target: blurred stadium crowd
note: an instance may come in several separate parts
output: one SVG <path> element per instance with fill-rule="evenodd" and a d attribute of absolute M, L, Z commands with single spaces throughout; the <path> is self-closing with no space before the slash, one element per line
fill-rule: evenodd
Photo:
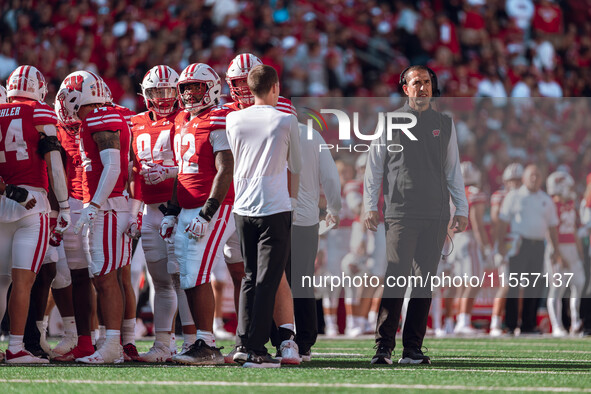
<path fill-rule="evenodd" d="M 144 110 L 143 99 L 137 95 L 137 87 L 148 69 L 158 64 L 167 64 L 179 71 L 195 61 L 210 64 L 223 79 L 229 61 L 238 53 L 254 53 L 281 73 L 283 96 L 327 96 L 386 97 L 399 95 L 398 76 L 408 64 L 427 64 L 437 73 L 444 97 L 488 96 L 493 97 L 566 97 L 591 96 L 591 0 L 481 0 L 385 1 L 331 0 L 319 2 L 300 0 L 241 1 L 231 0 L 181 2 L 177 0 L 8 0 L 1 4 L 2 20 L 0 27 L 0 79 L 4 79 L 20 64 L 35 64 L 50 82 L 47 102 L 51 103 L 58 85 L 69 72 L 82 69 L 98 72 L 110 86 L 116 102 L 138 112 Z M 565 133 L 563 111 L 550 109 L 546 120 L 556 133 L 541 136 L 535 129 L 520 128 L 518 123 L 478 122 L 481 117 L 492 113 L 509 120 L 515 119 L 513 106 L 484 103 L 478 105 L 462 122 L 465 127 L 458 132 L 464 160 L 474 160 L 485 172 L 492 191 L 498 186 L 502 169 L 512 161 L 541 161 L 548 164 L 548 173 L 560 164 L 567 164 L 576 180 L 582 180 L 591 167 L 591 141 L 580 122 L 571 122 Z"/>

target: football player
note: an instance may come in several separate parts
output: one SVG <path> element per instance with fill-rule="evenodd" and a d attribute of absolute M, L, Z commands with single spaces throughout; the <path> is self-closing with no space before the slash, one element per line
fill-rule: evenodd
<path fill-rule="evenodd" d="M 572 278 L 568 287 L 570 291 L 571 335 L 579 332 L 582 327 L 582 322 L 579 315 L 580 299 L 583 292 L 585 281 L 585 271 L 583 267 L 583 254 L 582 245 L 577 235 L 577 225 L 578 219 L 575 205 L 574 180 L 567 172 L 557 171 L 550 174 L 547 180 L 547 192 L 552 198 L 555 204 L 559 220 L 558 233 L 558 240 L 562 262 L 558 264 L 552 264 L 550 257 L 552 253 L 552 247 L 548 246 L 546 253 L 546 268 L 552 279 L 547 300 L 548 312 L 552 326 L 552 335 L 556 337 L 562 337 L 568 334 L 562 323 L 562 299 L 567 289 L 566 283 L 571 274 Z M 562 277 L 561 283 L 555 278 Z"/>
<path fill-rule="evenodd" d="M 0 105 L 0 175 L 5 183 L 0 204 L 0 274 L 3 278 L 0 283 L 4 285 L 9 274 L 12 279 L 12 290 L 9 302 L 10 328 L 9 346 L 6 355 L 6 363 L 47 363 L 48 360 L 35 357 L 23 348 L 23 337 L 29 304 L 31 289 L 46 253 L 49 237 L 49 225 L 48 176 L 59 205 L 56 231 L 61 234 L 70 226 L 70 208 L 68 204 L 66 183 L 56 128 L 57 119 L 51 107 L 43 103 L 47 90 L 44 77 L 35 67 L 26 65 L 17 68 L 9 77 L 7 85 L 7 96 L 9 103 Z M 5 298 L 7 288 L 0 288 L 0 298 Z M 36 205 L 31 206 L 33 199 Z"/>
<path fill-rule="evenodd" d="M 136 312 L 137 306 L 135 292 L 132 284 L 131 271 L 132 239 L 138 239 L 141 232 L 143 212 L 143 203 L 139 200 L 133 197 L 129 185 L 131 167 L 125 173 L 126 190 L 130 196 L 128 201 L 129 209 L 128 223 L 124 235 L 124 253 L 123 258 L 124 262 L 119 270 L 120 281 L 123 289 L 124 301 L 124 311 L 123 322 L 121 332 L 124 354 L 124 361 L 139 361 L 139 354 L 135 345 L 135 334 Z M 131 131 L 132 124 L 131 120 L 136 114 L 135 112 L 126 107 L 113 103 L 111 92 L 105 83 L 108 93 L 108 101 L 105 106 L 114 108 L 126 121 Z M 129 166 L 133 166 L 128 154 Z"/>
<path fill-rule="evenodd" d="M 512 163 L 506 167 L 502 175 L 503 188 L 494 192 L 491 197 L 491 210 L 490 214 L 493 227 L 492 232 L 496 238 L 500 222 L 499 215 L 500 209 L 504 199 L 508 192 L 521 186 L 524 167 L 518 163 Z M 505 309 L 505 298 L 507 293 L 508 287 L 499 287 L 494 300 L 491 318 L 490 333 L 491 336 L 498 336 L 502 335 L 502 316 Z M 507 265 L 503 260 L 502 256 L 495 253 L 495 265 L 500 275 L 507 272 Z M 511 233 L 510 229 L 508 229 L 506 238 L 501 242 L 512 243 L 514 238 Z M 495 239 L 494 244 L 498 246 L 500 240 Z"/>
<path fill-rule="evenodd" d="M 164 362 L 170 359 L 177 349 L 171 350 L 172 329 L 178 304 L 185 340 L 184 351 L 195 342 L 195 326 L 189 310 L 185 293 L 180 287 L 179 268 L 174 253 L 174 245 L 165 241 L 160 235 L 160 224 L 164 216 L 159 207 L 171 199 L 178 168 L 174 160 L 174 152 L 172 146 L 174 131 L 174 120 L 179 111 L 177 91 L 178 73 L 168 66 L 160 65 L 152 68 L 145 75 L 141 85 L 142 92 L 148 111 L 132 117 L 134 179 L 133 184 L 134 197 L 143 201 L 146 205 L 143 216 L 142 237 L 142 245 L 148 269 L 153 281 L 155 293 L 154 300 L 154 319 L 155 341 L 151 349 L 146 353 L 140 355 L 140 361 L 149 362 Z"/>
<path fill-rule="evenodd" d="M 100 301 L 102 318 L 106 327 L 106 339 L 96 352 L 89 356 L 77 358 L 76 361 L 92 364 L 115 363 L 123 362 L 123 349 L 120 343 L 123 312 L 123 299 L 117 276 L 117 270 L 130 262 L 125 258 L 126 244 L 125 231 L 128 225 L 129 209 L 127 199 L 123 195 L 128 175 L 128 159 L 131 134 L 126 120 L 114 107 L 106 105 L 111 97 L 103 80 L 86 71 L 77 71 L 67 76 L 57 95 L 65 118 L 70 117 L 81 122 L 80 131 L 80 151 L 83 169 L 83 199 L 84 207 L 74 228 L 76 235 L 82 231 L 89 231 L 89 246 L 91 258 L 91 268 Z"/>
<path fill-rule="evenodd" d="M 465 186 L 465 191 L 469 207 L 469 222 L 465 232 L 456 234 L 454 238 L 455 247 L 453 253 L 453 258 L 455 275 L 481 276 L 484 269 L 484 259 L 491 255 L 491 247 L 484 226 L 484 215 L 489 198 L 479 188 L 481 176 L 480 170 L 471 162 L 461 162 L 461 171 Z M 454 332 L 458 334 L 473 334 L 477 331 L 471 326 L 471 313 L 475 298 L 478 292 L 479 287 L 471 287 L 466 285 L 459 293 L 460 302 L 457 322 Z"/>
<path fill-rule="evenodd" d="M 89 273 L 91 259 L 87 234 L 83 232 L 76 234 L 72 230 L 64 234 L 62 242 L 72 282 L 72 298 L 77 336 L 76 347 L 66 352 L 57 347 L 52 350 L 58 355 L 52 359 L 59 362 L 72 362 L 76 359 L 92 355 L 94 350 L 91 334 L 91 296 L 94 291 Z M 58 137 L 63 148 L 66 164 L 67 181 L 69 196 L 68 200 L 72 210 L 72 221 L 77 222 L 83 209 L 83 173 L 82 160 L 79 147 L 80 143 L 80 121 L 76 120 L 71 116 L 66 117 L 60 100 L 56 100 L 54 106 L 59 119 L 58 130 Z M 63 83 L 60 89 L 66 88 Z M 55 297 L 57 305 L 59 297 Z"/>
<path fill-rule="evenodd" d="M 300 364 L 299 352 L 294 341 L 295 333 L 293 302 L 291 291 L 286 275 L 283 275 L 277 292 L 274 313 L 274 323 L 278 328 L 272 332 L 271 337 L 272 344 L 277 348 L 277 357 L 281 357 L 282 364 Z M 254 104 L 254 97 L 247 84 L 248 73 L 256 65 L 263 64 L 261 60 L 252 53 L 238 54 L 230 63 L 226 75 L 226 81 L 230 89 L 231 96 L 234 102 L 226 105 L 233 110 L 237 111 L 249 107 Z M 242 279 L 244 275 L 244 266 L 237 234 L 235 230 L 224 247 L 225 260 L 228 266 L 234 285 L 234 296 L 236 311 L 238 311 L 238 301 Z M 291 101 L 284 97 L 279 96 L 276 108 L 282 112 L 297 115 Z M 226 357 L 226 362 L 232 363 L 237 350 L 240 354 L 236 356 L 245 360 L 247 356 L 240 342 L 240 335 L 236 335 L 237 342 L 235 347 Z"/>
<path fill-rule="evenodd" d="M 194 62 L 181 73 L 177 87 L 182 110 L 175 120 L 174 148 L 178 169 L 177 184 L 161 224 L 161 235 L 165 238 L 170 238 L 178 220 L 178 227 L 174 237 L 175 253 L 180 269 L 180 286 L 185 290 L 190 309 L 197 329 L 196 341 L 186 352 L 173 356 L 173 361 L 188 364 L 217 364 L 225 362 L 221 352 L 216 346 L 213 331 L 214 309 L 214 297 L 210 280 L 211 267 L 223 258 L 222 247 L 235 229 L 234 217 L 231 213 L 234 196 L 232 184 L 233 158 L 225 133 L 225 118 L 230 109 L 218 105 L 221 93 L 221 79 L 209 65 Z"/>

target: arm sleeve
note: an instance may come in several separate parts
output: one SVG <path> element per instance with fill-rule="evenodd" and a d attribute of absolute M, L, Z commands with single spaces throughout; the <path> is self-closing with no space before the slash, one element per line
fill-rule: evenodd
<path fill-rule="evenodd" d="M 53 181 L 53 191 L 58 202 L 62 203 L 68 200 L 68 190 L 67 188 L 65 171 L 63 166 L 61 152 L 59 151 L 53 151 L 49 152 L 51 160 L 52 173 Z"/>
<path fill-rule="evenodd" d="M 384 172 L 384 166 L 386 158 L 385 137 L 383 134 L 379 139 L 372 141 L 367 163 L 363 187 L 363 195 L 364 207 L 366 212 L 378 210 L 379 192 L 380 194 Z"/>
<path fill-rule="evenodd" d="M 461 173 L 459 154 L 455 126 L 452 119 L 451 128 L 451 135 L 448 145 L 446 161 L 445 160 L 444 169 L 448 187 L 451 197 L 453 203 L 456 208 L 455 216 L 461 216 L 468 217 L 469 209 L 465 193 L 464 182 Z"/>
<path fill-rule="evenodd" d="M 335 163 L 329 151 L 327 150 L 320 150 L 319 155 L 319 162 L 320 182 L 327 200 L 327 211 L 334 216 L 338 215 L 341 209 L 341 191 L 339 174 Z M 320 135 L 320 134 L 315 131 L 314 135 L 318 137 L 318 145 L 326 143 Z"/>
<path fill-rule="evenodd" d="M 104 204 L 113 190 L 116 184 L 121 171 L 120 154 L 120 150 L 116 149 L 105 149 L 100 152 L 101 161 L 103 165 L 103 168 L 97 189 L 91 201 L 100 207 Z"/>
<path fill-rule="evenodd" d="M 220 129 L 218 130 L 214 130 L 210 132 L 209 136 L 209 140 L 213 148 L 214 153 L 219 151 L 226 150 L 230 150 L 230 146 L 227 138 L 226 129 Z"/>
<path fill-rule="evenodd" d="M 291 172 L 295 174 L 299 174 L 302 166 L 301 161 L 301 151 L 300 144 L 299 127 L 296 116 L 290 115 L 290 126 L 289 145 L 288 156 L 288 167 Z"/>

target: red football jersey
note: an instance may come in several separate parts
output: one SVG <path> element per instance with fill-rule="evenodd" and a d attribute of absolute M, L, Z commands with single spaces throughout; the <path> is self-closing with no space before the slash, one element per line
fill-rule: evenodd
<path fill-rule="evenodd" d="M 98 148 L 96 143 L 93 139 L 92 134 L 103 131 L 119 131 L 120 149 L 121 171 L 116 184 L 108 198 L 120 197 L 125 189 L 128 177 L 129 150 L 131 134 L 127 122 L 117 109 L 111 106 L 107 106 L 98 108 L 91 112 L 82 123 L 80 129 L 80 150 L 84 172 L 83 173 L 83 200 L 85 204 L 91 201 L 96 191 L 103 168 Z"/>
<path fill-rule="evenodd" d="M 474 186 L 465 186 L 465 191 L 470 211 L 474 205 L 481 204 L 486 204 L 488 200 L 486 194 L 484 193 L 478 188 Z M 471 222 L 469 219 L 466 231 L 472 230 L 471 226 Z"/>
<path fill-rule="evenodd" d="M 113 107 L 118 110 L 118 111 L 124 118 L 128 124 L 128 125 L 131 130 L 132 126 L 132 117 L 136 115 L 136 112 L 135 112 L 128 108 L 117 104 L 112 103 L 112 107 Z"/>
<path fill-rule="evenodd" d="M 143 177 L 138 175 L 141 168 L 141 162 L 149 162 L 169 166 L 175 166 L 174 153 L 172 146 L 174 132 L 174 120 L 178 113 L 176 112 L 168 116 L 155 120 L 153 111 L 147 111 L 132 117 L 132 128 L 133 140 L 132 147 L 134 154 L 134 177 L 135 181 L 141 187 L 135 189 L 141 193 L 135 196 L 136 199 L 140 199 L 147 204 L 161 203 L 170 200 L 172 194 L 174 183 L 174 179 L 168 179 L 156 185 L 147 185 Z"/>
<path fill-rule="evenodd" d="M 188 209 L 202 207 L 209 197 L 215 176 L 217 172 L 213 147 L 210 141 L 210 132 L 217 130 L 225 130 L 226 124 L 225 117 L 233 110 L 224 105 L 211 108 L 201 113 L 191 120 L 188 111 L 181 111 L 175 119 L 175 130 L 174 141 L 175 157 L 179 168 L 177 184 L 177 196 L 180 207 Z M 223 204 L 234 204 L 234 189 L 231 185 Z"/>
<path fill-rule="evenodd" d="M 297 113 L 291 101 L 285 97 L 279 96 L 277 105 L 276 107 L 279 111 L 297 116 Z M 242 109 L 239 105 L 239 101 L 235 101 L 224 105 L 228 107 L 234 111 L 238 111 Z"/>
<path fill-rule="evenodd" d="M 567 244 L 576 243 L 575 235 L 577 226 L 577 212 L 574 205 L 574 201 L 569 201 L 564 203 L 560 202 L 555 202 L 557 213 L 559 219 L 558 234 L 558 240 L 560 244 Z"/>
<path fill-rule="evenodd" d="M 83 179 L 83 174 L 82 161 L 79 148 L 80 142 L 80 137 L 79 133 L 70 133 L 58 123 L 58 138 L 65 152 L 65 164 L 68 191 L 70 197 L 79 200 L 83 200 L 83 189 L 82 185 Z"/>
<path fill-rule="evenodd" d="M 48 190 L 48 179 L 46 162 L 37 152 L 40 136 L 36 126 L 57 124 L 57 118 L 55 113 L 47 104 L 36 101 L 27 101 L 9 104 L 0 104 L 0 175 L 7 184 L 26 185 L 41 188 Z"/>

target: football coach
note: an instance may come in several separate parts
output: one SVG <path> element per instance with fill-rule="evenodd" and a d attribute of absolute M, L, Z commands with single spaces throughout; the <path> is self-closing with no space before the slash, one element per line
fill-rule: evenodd
<path fill-rule="evenodd" d="M 372 142 L 364 182 L 364 223 L 369 230 L 376 231 L 380 220 L 377 210 L 379 195 L 384 190 L 384 214 L 387 244 L 386 251 L 388 261 L 383 295 L 380 306 L 376 330 L 376 354 L 372 359 L 371 364 L 393 364 L 391 359 L 409 275 L 425 278 L 436 274 L 450 219 L 450 197 L 457 210 L 450 227 L 456 232 L 464 231 L 468 223 L 468 208 L 461 171 L 455 127 L 451 118 L 433 109 L 431 102 L 432 97 L 439 95 L 436 74 L 426 66 L 415 65 L 403 70 L 399 82 L 408 98 L 406 104 L 395 112 L 413 113 L 418 122 L 410 130 L 417 140 L 413 141 L 402 132 L 394 132 L 389 142 L 386 133 Z M 429 283 L 413 285 L 403 331 L 403 351 L 398 363 L 430 364 L 430 358 L 421 351 L 432 295 Z M 403 151 L 391 152 L 385 147 L 391 144 L 403 145 Z"/>

